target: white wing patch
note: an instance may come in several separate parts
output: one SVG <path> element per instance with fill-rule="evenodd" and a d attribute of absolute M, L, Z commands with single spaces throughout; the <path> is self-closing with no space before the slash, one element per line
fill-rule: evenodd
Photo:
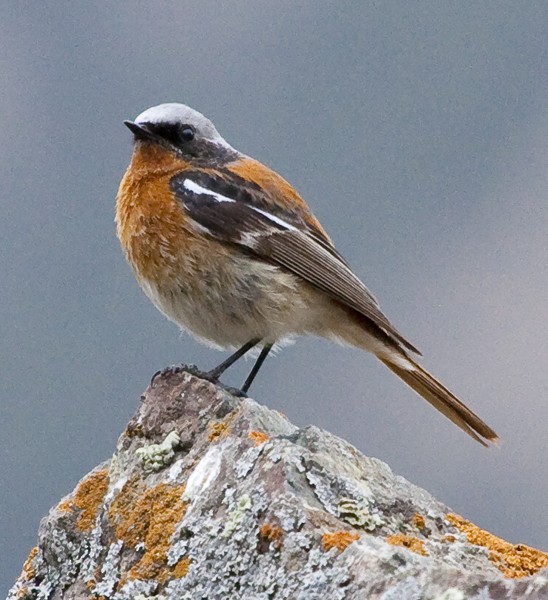
<path fill-rule="evenodd" d="M 283 220 L 267 212 L 255 207 L 251 206 L 254 211 L 261 214 L 271 221 L 278 224 L 286 229 L 294 231 L 299 231 L 297 228 Z"/>
<path fill-rule="evenodd" d="M 223 195 L 204 187 L 189 179 L 185 179 L 183 183 L 184 187 L 188 190 L 194 193 L 199 194 L 207 195 L 213 197 L 216 201 L 221 202 L 228 202 L 233 203 L 236 201 Z"/>
<path fill-rule="evenodd" d="M 185 179 L 183 185 L 186 189 L 196 194 L 207 195 L 213 198 L 218 202 L 224 202 L 235 203 L 235 200 L 216 192 L 202 186 L 190 179 Z M 251 209 L 265 217 L 272 222 L 279 225 L 285 229 L 293 231 L 299 231 L 298 229 L 284 220 L 268 212 L 248 204 Z"/>

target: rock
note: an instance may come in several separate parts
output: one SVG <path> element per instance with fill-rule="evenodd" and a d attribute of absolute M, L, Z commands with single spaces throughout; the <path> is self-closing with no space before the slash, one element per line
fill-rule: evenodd
<path fill-rule="evenodd" d="M 92 471 L 40 523 L 38 548 L 33 549 L 7 599 L 50 600 L 69 599 L 156 600 L 244 599 L 248 600 L 307 599 L 462 600 L 548 598 L 548 555 L 524 545 L 512 545 L 480 529 L 449 510 L 426 491 L 393 474 L 389 467 L 377 459 L 364 457 L 350 444 L 313 426 L 298 429 L 281 414 L 246 398 L 238 398 L 182 368 L 164 371 L 147 390 L 137 412 L 121 436 L 113 458 Z"/>

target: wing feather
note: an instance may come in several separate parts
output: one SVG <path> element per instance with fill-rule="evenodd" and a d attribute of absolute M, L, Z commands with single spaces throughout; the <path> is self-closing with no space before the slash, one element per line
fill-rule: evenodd
<path fill-rule="evenodd" d="M 273 261 L 302 277 L 334 298 L 365 316 L 398 342 L 415 353 L 420 354 L 419 350 L 401 335 L 380 309 L 375 298 L 350 268 L 327 252 L 313 240 L 300 232 L 274 232 L 257 239 L 255 249 L 260 255 L 269 257 Z"/>
<path fill-rule="evenodd" d="M 190 219 L 216 239 L 238 245 L 262 259 L 282 267 L 301 277 L 333 298 L 364 316 L 381 329 L 395 342 L 418 354 L 421 352 L 400 334 L 380 309 L 377 301 L 336 250 L 323 230 L 308 227 L 301 215 L 283 209 L 279 203 L 269 203 L 264 197 L 256 198 L 262 192 L 251 185 L 247 187 L 245 181 L 231 181 L 236 175 L 218 172 L 214 177 L 202 171 L 198 173 L 187 172 L 177 176 L 170 183 L 176 197 L 184 206 Z M 276 210 L 270 211 L 268 206 L 274 206 Z"/>

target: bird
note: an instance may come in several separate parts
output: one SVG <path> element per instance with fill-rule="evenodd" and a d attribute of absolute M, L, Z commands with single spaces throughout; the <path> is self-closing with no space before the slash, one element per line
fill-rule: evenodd
<path fill-rule="evenodd" d="M 122 249 L 144 293 L 166 317 L 210 347 L 236 351 L 204 376 L 215 384 L 230 366 L 251 350 L 260 352 L 239 393 L 246 394 L 270 351 L 299 336 L 314 335 L 368 351 L 404 382 L 470 436 L 485 446 L 498 440 L 497 433 L 419 363 L 420 351 L 398 331 L 381 310 L 379 303 L 350 267 L 300 194 L 278 173 L 234 148 L 218 132 L 213 122 L 197 111 L 180 103 L 165 103 L 147 109 L 131 121 L 123 121 L 133 135 L 133 155 L 121 182 L 116 201 L 116 230 Z"/>

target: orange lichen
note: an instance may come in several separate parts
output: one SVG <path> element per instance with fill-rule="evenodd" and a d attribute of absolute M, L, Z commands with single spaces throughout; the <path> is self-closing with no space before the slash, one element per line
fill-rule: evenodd
<path fill-rule="evenodd" d="M 191 562 L 188 557 L 184 557 L 179 560 L 172 570 L 172 576 L 175 578 L 182 578 L 186 576 Z"/>
<path fill-rule="evenodd" d="M 71 510 L 75 507 L 74 506 L 72 499 L 69 498 L 58 505 L 58 510 L 62 512 L 66 512 Z"/>
<path fill-rule="evenodd" d="M 233 414 L 226 417 L 223 421 L 219 421 L 209 424 L 208 429 L 209 429 L 208 440 L 212 442 L 213 441 L 222 439 L 227 436 L 229 431 L 229 427 L 231 423 L 234 418 Z"/>
<path fill-rule="evenodd" d="M 424 541 L 412 536 L 406 535 L 407 534 L 398 533 L 390 536 L 386 538 L 386 541 L 391 544 L 397 546 L 401 546 L 406 548 L 416 553 L 425 556 L 429 556 L 424 544 Z"/>
<path fill-rule="evenodd" d="M 65 501 L 59 505 L 59 510 L 66 511 L 77 509 L 81 511 L 77 520 L 76 524 L 79 529 L 85 531 L 91 530 L 94 525 L 100 505 L 107 491 L 109 480 L 108 470 L 105 469 L 94 473 L 80 483 L 76 490 L 73 498 Z"/>
<path fill-rule="evenodd" d="M 184 515 L 187 505 L 182 499 L 184 485 L 161 484 L 143 491 L 143 485 L 136 478 L 127 482 L 110 506 L 109 516 L 115 528 L 116 537 L 133 548 L 141 542 L 144 546 L 144 553 L 140 560 L 126 572 L 124 579 L 155 579 L 161 583 L 169 577 L 170 571 L 167 565 L 167 553 L 169 549 L 170 539 L 177 525 Z"/>
<path fill-rule="evenodd" d="M 425 519 L 424 518 L 420 513 L 416 513 L 413 517 L 411 521 L 413 526 L 418 529 L 423 531 L 426 527 Z"/>
<path fill-rule="evenodd" d="M 249 432 L 248 437 L 258 446 L 268 441 L 269 437 L 266 433 L 261 431 L 256 430 L 252 430 L 254 431 Z"/>
<path fill-rule="evenodd" d="M 450 534 L 448 534 L 443 536 L 442 535 L 441 541 L 443 542 L 450 543 L 454 543 L 456 540 L 455 536 Z"/>
<path fill-rule="evenodd" d="M 145 490 L 145 485 L 136 474 L 133 478 L 128 479 L 109 506 L 109 520 L 115 527 L 116 536 L 120 539 L 126 540 L 133 546 L 137 544 L 140 540 L 140 533 L 135 526 L 132 515 L 138 500 L 143 494 Z M 128 538 L 132 535 L 132 539 Z"/>
<path fill-rule="evenodd" d="M 336 547 L 341 552 L 346 549 L 349 544 L 359 539 L 359 535 L 355 533 L 347 531 L 335 531 L 337 532 L 325 533 L 322 537 L 322 543 L 324 550 L 328 551 Z"/>
<path fill-rule="evenodd" d="M 23 566 L 22 573 L 27 581 L 35 577 L 35 571 L 33 561 L 36 556 L 38 552 L 38 547 L 36 546 L 31 549 L 31 550 Z"/>
<path fill-rule="evenodd" d="M 451 524 L 464 533 L 471 544 L 482 546 L 489 550 L 489 558 L 505 577 L 512 578 L 519 578 L 532 575 L 543 568 L 548 567 L 548 553 L 536 549 L 522 544 L 514 545 L 480 528 L 457 514 L 447 514 L 446 518 Z"/>
<path fill-rule="evenodd" d="M 102 595 L 98 596 L 93 592 L 94 587 L 97 585 L 96 581 L 92 580 L 90 580 L 86 582 L 86 586 L 90 593 L 89 599 L 92 600 L 107 600 L 107 598 L 106 597 Z"/>
<path fill-rule="evenodd" d="M 281 548 L 282 544 L 283 530 L 279 526 L 269 523 L 265 523 L 260 527 L 259 534 L 259 538 L 268 542 L 272 543 L 274 547 L 278 550 Z"/>
<path fill-rule="evenodd" d="M 125 431 L 125 436 L 130 439 L 134 438 L 132 437 L 142 436 L 144 435 L 144 431 L 142 425 L 140 424 L 134 424 L 130 423 L 127 427 Z"/>

